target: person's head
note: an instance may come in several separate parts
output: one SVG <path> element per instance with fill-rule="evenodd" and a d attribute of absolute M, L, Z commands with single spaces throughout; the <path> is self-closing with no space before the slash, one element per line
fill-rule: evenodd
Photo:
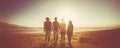
<path fill-rule="evenodd" d="M 54 21 L 57 21 L 57 17 L 53 18 L 56 20 Z"/>
<path fill-rule="evenodd" d="M 64 21 L 63 17 L 61 21 L 64 22 Z"/>
<path fill-rule="evenodd" d="M 46 17 L 46 20 L 49 21 L 49 17 Z"/>
<path fill-rule="evenodd" d="M 72 22 L 73 21 L 69 20 L 69 24 L 72 24 Z"/>

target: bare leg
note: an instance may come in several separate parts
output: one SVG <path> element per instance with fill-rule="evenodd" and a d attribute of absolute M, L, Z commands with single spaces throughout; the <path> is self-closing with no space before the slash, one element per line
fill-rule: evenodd
<path fill-rule="evenodd" d="M 63 39 L 65 42 L 65 31 L 63 34 Z"/>
<path fill-rule="evenodd" d="M 68 41 L 71 45 L 71 39 L 72 35 L 70 34 L 68 34 Z"/>
<path fill-rule="evenodd" d="M 56 34 L 56 44 L 58 40 L 58 31 Z"/>
<path fill-rule="evenodd" d="M 55 41 L 55 31 L 54 33 L 54 43 Z"/>
<path fill-rule="evenodd" d="M 55 43 L 57 43 L 58 37 L 58 32 L 55 32 Z"/>
<path fill-rule="evenodd" d="M 47 41 L 47 34 L 46 32 L 45 39 L 45 44 Z"/>
<path fill-rule="evenodd" d="M 51 32 L 49 32 L 48 35 L 48 44 L 50 40 L 50 36 Z"/>
<path fill-rule="evenodd" d="M 61 42 L 63 42 L 63 33 L 61 31 Z"/>

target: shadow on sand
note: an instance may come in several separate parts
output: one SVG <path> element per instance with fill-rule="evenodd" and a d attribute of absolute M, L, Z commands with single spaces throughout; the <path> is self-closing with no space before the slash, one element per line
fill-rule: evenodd
<path fill-rule="evenodd" d="M 58 48 L 57 44 L 54 43 L 52 44 L 41 43 L 39 46 L 39 48 Z"/>
<path fill-rule="evenodd" d="M 41 43 L 38 48 L 73 48 L 72 44 L 70 44 L 66 45 L 65 43 L 61 43 L 59 44 L 55 43 L 51 44 Z"/>
<path fill-rule="evenodd" d="M 65 43 L 61 43 L 60 46 L 60 48 L 66 48 Z"/>
<path fill-rule="evenodd" d="M 68 48 L 73 48 L 72 44 L 70 44 L 72 43 L 68 44 Z"/>
<path fill-rule="evenodd" d="M 70 43 L 67 45 L 64 44 L 66 43 L 61 43 L 60 46 L 60 48 L 73 48 L 72 44 Z"/>
<path fill-rule="evenodd" d="M 46 48 L 47 44 L 43 43 L 40 43 L 39 48 Z"/>

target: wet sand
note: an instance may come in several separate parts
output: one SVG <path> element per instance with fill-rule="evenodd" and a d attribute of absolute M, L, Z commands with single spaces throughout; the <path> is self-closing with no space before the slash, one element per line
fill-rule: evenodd
<path fill-rule="evenodd" d="M 2 33 L 1 31 L 0 36 L 0 48 L 120 48 L 120 36 L 119 38 L 120 34 L 120 29 L 116 29 L 112 30 L 99 31 L 87 32 L 80 32 L 74 33 L 72 39 L 72 43 L 70 44 L 68 44 L 67 39 L 66 37 L 65 43 L 61 43 L 60 40 L 60 35 L 59 38 L 58 43 L 55 47 L 55 44 L 53 42 L 53 35 L 51 35 L 51 40 L 49 45 L 47 45 L 44 43 L 44 39 L 45 35 L 44 33 Z"/>

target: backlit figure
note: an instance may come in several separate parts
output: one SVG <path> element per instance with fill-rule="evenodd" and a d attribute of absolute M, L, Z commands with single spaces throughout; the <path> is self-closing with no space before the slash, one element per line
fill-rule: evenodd
<path fill-rule="evenodd" d="M 62 22 L 60 24 L 60 31 L 61 37 L 61 41 L 63 44 L 65 40 L 66 28 L 66 22 L 65 24 L 64 19 L 62 19 Z"/>
<path fill-rule="evenodd" d="M 49 43 L 50 39 L 51 29 L 52 29 L 52 25 L 51 20 L 50 22 L 48 17 L 46 17 L 46 21 L 44 23 L 44 31 L 46 35 L 45 36 L 45 43 Z"/>
<path fill-rule="evenodd" d="M 67 35 L 69 44 L 71 44 L 71 40 L 73 33 L 73 26 L 72 21 L 69 21 L 68 27 L 67 30 Z"/>

